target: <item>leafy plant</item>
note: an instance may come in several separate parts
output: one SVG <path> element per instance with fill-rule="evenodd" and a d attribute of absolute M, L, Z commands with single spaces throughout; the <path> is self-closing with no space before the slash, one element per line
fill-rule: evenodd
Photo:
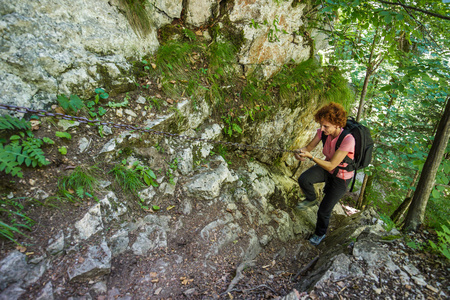
<path fill-rule="evenodd" d="M 25 131 L 27 132 L 20 132 L 14 135 L 9 136 L 10 141 L 8 144 L 6 139 L 0 140 L 0 171 L 4 171 L 6 174 L 10 174 L 13 176 L 23 177 L 22 169 L 20 166 L 24 164 L 28 167 L 39 167 L 50 164 L 50 163 L 45 157 L 44 153 L 41 148 L 44 144 L 44 140 L 36 138 L 30 130 Z M 0 122 L 7 130 L 22 129 L 26 129 L 31 128 L 29 122 L 25 122 L 16 118 L 6 117 L 7 116 L 0 118 Z"/>
<path fill-rule="evenodd" d="M 72 138 L 70 134 L 70 133 L 65 132 L 61 132 L 57 131 L 55 134 L 55 136 L 62 138 L 69 139 L 71 139 Z"/>
<path fill-rule="evenodd" d="M 225 123 L 224 132 L 227 134 L 231 137 L 234 131 L 235 132 L 239 134 L 242 134 L 243 130 L 235 121 L 237 119 L 233 117 L 234 115 L 232 111 L 226 116 L 223 116 L 222 118 Z"/>
<path fill-rule="evenodd" d="M 110 95 L 103 90 L 104 89 L 98 88 L 96 89 L 95 90 L 96 95 L 95 98 L 95 104 L 98 104 L 99 100 L 102 99 L 107 99 L 109 96 Z"/>
<path fill-rule="evenodd" d="M 97 198 L 92 196 L 94 191 L 98 185 L 98 176 L 100 172 L 97 166 L 86 167 L 82 166 L 78 166 L 70 173 L 72 174 L 62 177 L 58 182 L 58 195 L 73 202 L 79 199 L 83 200 L 82 199 L 86 196 L 93 198 L 97 201 Z"/>
<path fill-rule="evenodd" d="M 152 186 L 157 187 L 158 185 L 156 181 L 156 176 L 153 171 L 149 168 L 141 165 L 138 161 L 137 161 L 133 163 L 133 165 L 134 169 L 141 175 L 145 183 L 149 186 L 151 185 Z"/>
<path fill-rule="evenodd" d="M 117 182 L 123 189 L 131 192 L 135 194 L 144 186 L 141 174 L 133 169 L 127 167 L 122 164 L 118 164 L 109 172 L 114 175 Z"/>
<path fill-rule="evenodd" d="M 116 108 L 125 107 L 129 104 L 129 100 L 130 98 L 129 93 L 126 93 L 126 96 L 125 96 L 123 101 L 118 103 L 113 102 L 109 101 L 106 105 L 112 108 Z"/>
<path fill-rule="evenodd" d="M 26 198 L 15 198 L 9 199 L 3 196 L 0 199 L 0 237 L 6 238 L 17 244 L 16 238 L 16 234 L 27 236 L 23 231 L 23 229 L 30 230 L 34 223 L 34 221 L 30 218 L 23 212 L 24 208 L 23 204 L 21 202 Z"/>
<path fill-rule="evenodd" d="M 97 109 L 96 105 L 98 105 L 100 99 L 107 99 L 110 95 L 103 90 L 104 89 L 99 88 L 95 89 L 96 96 L 94 97 L 96 98 L 92 101 L 87 101 L 85 106 L 89 109 L 89 113 L 91 117 L 95 118 L 98 116 L 100 117 L 106 114 L 107 111 L 101 106 L 100 105 Z"/>
<path fill-rule="evenodd" d="M 390 232 L 394 227 L 395 229 L 395 223 L 391 220 L 389 216 L 382 214 L 381 213 L 380 218 L 383 222 L 383 225 L 382 225 L 386 232 Z"/>
<path fill-rule="evenodd" d="M 440 253 L 448 259 L 450 260 L 450 230 L 446 225 L 442 225 L 442 231 L 436 231 L 439 240 L 437 244 L 430 240 L 429 239 L 430 246 L 431 244 L 432 249 Z M 450 222 L 447 221 L 448 225 Z"/>
<path fill-rule="evenodd" d="M 196 35 L 192 30 L 185 28 L 183 28 L 183 33 L 185 36 L 186 37 L 191 41 L 196 41 L 197 39 Z"/>
<path fill-rule="evenodd" d="M 66 155 L 67 153 L 67 148 L 64 146 L 60 146 L 62 147 L 58 147 L 58 150 L 62 155 Z"/>
<path fill-rule="evenodd" d="M 19 119 L 15 117 L 12 117 L 8 115 L 2 115 L 4 116 L 0 116 L 0 130 L 13 130 L 18 129 L 27 130 L 31 129 L 31 126 L 29 122 L 24 119 Z"/>
<path fill-rule="evenodd" d="M 178 168 L 178 158 L 176 158 L 171 162 L 169 163 L 169 167 L 166 173 L 169 179 L 169 183 L 173 185 L 175 185 L 174 177 L 174 173 Z"/>
<path fill-rule="evenodd" d="M 76 95 L 70 95 L 70 97 L 65 96 L 67 95 L 62 94 L 57 97 L 57 100 L 60 105 L 66 112 L 76 114 L 78 111 L 84 107 L 83 101 Z"/>

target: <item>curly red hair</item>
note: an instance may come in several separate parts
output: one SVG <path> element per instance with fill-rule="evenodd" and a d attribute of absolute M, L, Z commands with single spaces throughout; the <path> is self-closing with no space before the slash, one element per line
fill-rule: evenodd
<path fill-rule="evenodd" d="M 327 121 L 334 125 L 341 127 L 345 127 L 347 119 L 347 113 L 343 107 L 343 106 L 337 103 L 333 102 L 332 102 L 320 108 L 316 113 L 315 112 L 314 118 L 317 123 L 321 123 L 322 119 L 323 120 Z"/>

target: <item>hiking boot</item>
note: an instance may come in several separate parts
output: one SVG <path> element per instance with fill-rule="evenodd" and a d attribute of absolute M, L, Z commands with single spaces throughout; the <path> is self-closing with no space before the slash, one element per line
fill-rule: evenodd
<path fill-rule="evenodd" d="M 309 241 L 310 243 L 315 246 L 319 245 L 321 242 L 326 236 L 325 234 L 321 236 L 319 236 L 315 234 L 309 239 Z"/>
<path fill-rule="evenodd" d="M 307 207 L 311 207 L 317 204 L 319 202 L 316 200 L 312 200 L 314 201 L 303 201 L 298 204 L 297 203 L 296 209 L 301 210 L 303 210 L 307 208 Z"/>

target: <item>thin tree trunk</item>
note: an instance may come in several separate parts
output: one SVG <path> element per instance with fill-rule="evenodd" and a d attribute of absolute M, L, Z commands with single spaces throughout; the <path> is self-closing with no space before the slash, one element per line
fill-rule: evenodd
<path fill-rule="evenodd" d="M 404 200 L 399 206 L 392 214 L 390 217 L 394 223 L 398 224 L 400 219 L 402 218 L 407 211 L 409 207 L 412 200 L 411 196 L 413 191 L 412 188 L 408 189 L 408 190 Z M 410 187 L 416 186 L 415 185 L 420 173 L 419 171 L 416 171 L 412 183 L 411 181 Z"/>
<path fill-rule="evenodd" d="M 369 178 L 369 176 L 365 174 L 364 179 L 362 185 L 363 188 L 364 186 L 364 191 L 362 187 L 357 201 L 357 206 L 356 208 L 361 210 L 362 208 L 363 210 L 364 202 L 363 204 L 365 188 L 367 184 L 367 182 Z"/>
<path fill-rule="evenodd" d="M 372 73 L 371 65 L 370 67 L 369 65 L 366 70 L 366 75 L 364 81 L 363 87 L 361 93 L 358 111 L 356 121 L 358 122 L 360 121 L 363 110 L 364 105 L 365 97 L 367 93 L 367 89 L 370 77 Z"/>
<path fill-rule="evenodd" d="M 425 214 L 425 210 L 432 190 L 434 186 L 436 174 L 442 159 L 450 137 L 450 97 L 448 97 L 446 107 L 443 115 L 439 123 L 431 149 L 426 160 L 415 192 L 405 220 L 405 229 L 408 231 L 415 231 L 423 222 Z"/>

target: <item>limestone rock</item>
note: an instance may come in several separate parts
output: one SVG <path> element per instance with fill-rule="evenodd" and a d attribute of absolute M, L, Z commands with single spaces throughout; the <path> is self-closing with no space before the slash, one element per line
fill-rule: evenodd
<path fill-rule="evenodd" d="M 68 270 L 69 280 L 74 281 L 87 281 L 109 273 L 110 273 L 111 269 L 111 252 L 106 243 L 107 242 L 103 242 L 98 246 L 90 246 L 86 255 L 83 259 L 83 263 L 72 265 Z"/>

